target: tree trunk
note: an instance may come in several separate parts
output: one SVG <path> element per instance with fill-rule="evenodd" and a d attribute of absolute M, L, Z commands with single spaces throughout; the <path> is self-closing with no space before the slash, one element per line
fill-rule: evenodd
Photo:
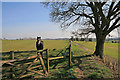
<path fill-rule="evenodd" d="M 101 59 L 103 59 L 103 54 L 104 48 L 105 36 L 104 36 L 100 34 L 96 34 L 96 48 L 94 53 L 96 56 L 100 56 Z"/>

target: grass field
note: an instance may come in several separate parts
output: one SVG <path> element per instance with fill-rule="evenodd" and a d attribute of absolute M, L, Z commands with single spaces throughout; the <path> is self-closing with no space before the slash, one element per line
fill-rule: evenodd
<path fill-rule="evenodd" d="M 105 43 L 104 46 L 104 55 L 106 55 L 116 58 L 118 58 L 118 43 Z M 89 42 L 79 41 L 75 41 L 75 42 L 80 44 L 84 46 L 89 49 L 93 50 L 94 52 L 95 48 L 96 43 L 94 42 Z M 119 56 L 119 58 L 120 58 L 120 57 Z"/>
<path fill-rule="evenodd" d="M 30 50 L 28 51 L 32 50 L 36 50 L 36 40 L 2 40 L 2 52 L 16 51 L 25 51 Z M 44 48 L 52 49 L 56 48 L 54 49 L 60 49 L 65 48 L 66 45 L 67 47 L 67 43 L 68 44 L 66 40 L 43 40 L 44 42 Z"/>
<path fill-rule="evenodd" d="M 79 46 L 72 43 L 71 51 L 73 52 L 73 56 L 78 56 L 72 58 L 72 63 L 73 67 L 69 69 L 68 62 L 68 58 L 61 59 L 50 61 L 50 66 L 49 75 L 46 77 L 44 78 L 111 78 L 116 77 L 116 76 L 111 69 L 110 69 L 104 64 L 99 61 L 101 60 L 97 60 L 97 58 L 93 56 L 94 57 L 86 57 L 86 55 L 93 54 L 88 51 L 84 50 L 84 49 L 79 47 Z M 36 40 L 3 40 L 2 43 L 2 50 L 3 52 L 16 51 L 29 51 L 36 50 L 36 45 L 35 47 Z M 67 40 L 44 40 L 44 48 L 48 48 L 50 55 L 48 56 L 52 56 L 57 54 L 63 49 L 69 45 Z M 118 48 L 116 43 L 105 43 L 105 54 L 116 58 L 118 52 L 115 50 L 119 50 L 116 48 Z M 95 43 L 93 42 L 75 42 L 84 46 L 89 49 L 94 50 L 95 48 Z M 30 56 L 35 55 L 37 54 L 35 53 L 17 53 L 19 54 L 15 55 L 15 58 L 21 58 Z M 37 78 L 41 77 L 37 74 L 33 75 L 28 77 Z M 3 60 L 7 60 L 5 59 L 9 57 L 8 53 L 7 55 L 5 55 L 3 53 Z M 54 48 L 55 50 L 55 51 L 53 50 Z"/>
<path fill-rule="evenodd" d="M 32 50 L 36 50 L 36 40 L 3 40 L 2 43 L 2 52 L 17 51 L 25 51 L 30 50 L 28 51 Z M 68 45 L 68 41 L 64 40 L 44 40 L 44 48 L 53 49 L 61 49 L 66 48 L 64 47 Z M 118 43 L 105 43 L 104 50 L 104 54 L 107 55 L 111 56 L 112 57 L 118 58 Z M 90 42 L 78 41 L 74 41 L 84 46 L 89 49 L 94 50 L 95 50 L 95 47 L 96 43 L 94 42 Z M 74 53 L 77 54 L 77 52 L 81 52 L 85 53 L 88 51 L 83 51 L 82 49 L 74 48 L 77 46 L 73 45 L 72 46 L 72 50 L 76 52 Z"/>
<path fill-rule="evenodd" d="M 2 52 L 17 51 L 27 51 L 27 50 L 29 51 L 36 50 L 36 40 L 3 40 L 2 43 Z M 54 49 L 58 49 L 56 50 L 60 49 L 64 49 L 67 45 L 68 47 L 68 41 L 66 40 L 44 40 L 44 50 L 45 48 L 49 49 L 53 50 Z M 104 48 L 104 55 L 106 55 L 116 58 L 118 58 L 118 43 L 105 43 Z M 80 44 L 93 51 L 95 50 L 95 47 L 96 43 L 94 42 L 89 42 L 79 41 L 75 41 L 75 42 Z M 74 53 L 74 55 L 79 55 L 79 53 L 85 53 L 83 54 L 88 53 L 86 54 L 90 53 L 92 54 L 91 52 L 83 50 L 83 49 L 77 47 L 77 45 L 73 44 L 72 45 L 72 50 Z"/>
<path fill-rule="evenodd" d="M 23 58 L 36 55 L 36 53 L 34 53 L 28 52 L 30 53 L 23 52 L 26 51 L 31 51 L 36 50 L 36 40 L 3 40 L 2 43 L 2 52 L 8 52 L 12 51 L 16 52 L 19 51 L 23 51 L 22 53 L 16 54 L 15 55 L 15 59 L 19 58 Z M 56 55 L 58 53 L 63 49 L 65 49 L 66 46 L 68 46 L 68 41 L 64 40 L 44 40 L 44 49 L 46 49 L 46 47 L 49 51 L 49 55 L 52 56 Z M 8 60 L 10 56 L 11 55 L 6 54 L 2 54 L 2 59 L 4 60 Z M 54 48 L 56 51 L 53 51 Z"/>

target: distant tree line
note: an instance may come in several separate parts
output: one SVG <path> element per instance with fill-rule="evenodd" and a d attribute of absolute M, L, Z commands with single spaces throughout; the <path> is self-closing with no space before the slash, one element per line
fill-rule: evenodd
<path fill-rule="evenodd" d="M 96 39 L 94 38 L 81 38 L 75 37 L 75 39 L 72 35 L 70 39 L 70 40 L 75 41 L 96 41 Z M 120 39 L 118 38 L 119 39 L 114 38 L 116 39 L 112 38 L 108 38 L 107 40 L 106 38 L 106 42 L 116 43 L 120 43 Z"/>
<path fill-rule="evenodd" d="M 77 38 L 79 37 L 73 38 L 75 37 L 71 36 L 70 40 L 75 41 L 95 41 L 97 39 L 93 38 Z"/>
<path fill-rule="evenodd" d="M 36 40 L 36 38 L 28 37 L 30 38 L 21 38 L 15 40 Z"/>

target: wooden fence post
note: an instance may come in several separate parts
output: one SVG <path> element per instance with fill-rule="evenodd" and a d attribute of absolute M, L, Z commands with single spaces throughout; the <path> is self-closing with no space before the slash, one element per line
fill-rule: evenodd
<path fill-rule="evenodd" d="M 39 53 L 38 52 L 38 56 L 42 65 L 44 73 L 47 74 L 46 68 L 44 62 L 41 54 Z"/>
<path fill-rule="evenodd" d="M 46 52 L 47 62 L 47 70 L 49 73 L 49 53 L 47 48 Z"/>
<path fill-rule="evenodd" d="M 10 56 L 11 60 L 14 59 L 14 51 L 10 51 Z M 12 79 L 14 76 L 13 71 L 13 67 L 11 67 L 10 71 L 12 72 L 10 76 Z"/>
<path fill-rule="evenodd" d="M 71 67 L 71 45 L 70 43 L 69 50 L 69 67 Z"/>
<path fill-rule="evenodd" d="M 10 51 L 10 58 L 13 59 L 14 59 L 14 51 Z"/>

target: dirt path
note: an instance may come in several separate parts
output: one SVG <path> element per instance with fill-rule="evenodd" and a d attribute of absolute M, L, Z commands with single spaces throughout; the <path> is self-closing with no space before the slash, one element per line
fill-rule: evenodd
<path fill-rule="evenodd" d="M 92 50 L 87 48 L 83 45 L 75 42 L 71 42 L 76 45 L 77 45 L 82 49 L 86 51 L 88 51 L 92 53 L 95 51 Z"/>

